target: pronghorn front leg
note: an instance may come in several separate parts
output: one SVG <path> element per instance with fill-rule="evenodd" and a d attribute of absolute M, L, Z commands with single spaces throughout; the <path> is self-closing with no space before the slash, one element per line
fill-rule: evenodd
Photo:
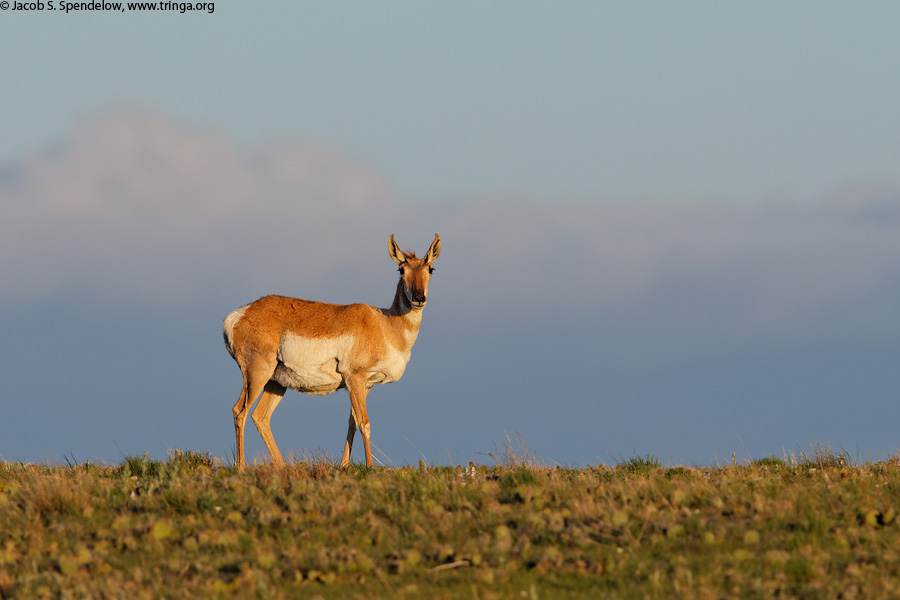
<path fill-rule="evenodd" d="M 351 402 L 351 412 L 346 443 L 341 463 L 341 468 L 349 467 L 351 449 L 354 435 L 357 428 L 362 432 L 367 467 L 373 467 L 373 461 L 370 442 L 370 428 L 366 405 L 368 390 L 366 374 L 348 376 L 345 380 Z"/>
<path fill-rule="evenodd" d="M 356 420 L 352 409 L 349 419 L 348 431 L 340 467 L 343 469 L 349 468 L 349 462 L 353 441 L 357 427 L 356 426 Z"/>

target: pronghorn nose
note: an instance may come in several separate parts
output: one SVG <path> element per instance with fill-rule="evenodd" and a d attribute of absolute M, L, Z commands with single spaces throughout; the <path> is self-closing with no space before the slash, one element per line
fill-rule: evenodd
<path fill-rule="evenodd" d="M 413 301 L 417 303 L 422 303 L 426 302 L 426 297 L 424 293 L 420 292 L 414 292 L 413 295 Z"/>

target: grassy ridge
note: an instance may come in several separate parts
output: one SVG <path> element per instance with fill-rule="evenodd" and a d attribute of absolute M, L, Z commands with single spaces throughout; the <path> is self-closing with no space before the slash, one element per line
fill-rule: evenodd
<path fill-rule="evenodd" d="M 492 467 L 417 467 L 338 470 L 330 460 L 296 463 L 281 471 L 258 465 L 240 473 L 200 454 L 175 452 L 164 462 L 132 457 L 118 466 L 92 465 L 47 466 L 0 462 L 0 598 L 124 598 L 291 597 L 608 598 L 887 598 L 900 596 L 900 459 L 858 464 L 825 451 L 787 462 L 773 458 L 716 468 L 662 468 L 653 457 L 635 457 L 614 467 L 548 468 L 511 461 Z"/>

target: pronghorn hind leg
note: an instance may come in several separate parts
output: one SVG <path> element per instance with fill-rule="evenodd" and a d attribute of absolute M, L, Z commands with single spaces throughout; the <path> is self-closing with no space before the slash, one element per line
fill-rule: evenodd
<path fill-rule="evenodd" d="M 245 464 L 244 451 L 244 428 L 248 410 L 249 396 L 247 383 L 245 378 L 244 385 L 238 400 L 233 409 L 234 420 L 236 439 L 236 451 L 235 464 L 239 470 L 244 468 Z"/>
<path fill-rule="evenodd" d="M 286 388 L 275 381 L 269 381 L 265 386 L 260 400 L 252 414 L 253 421 L 262 437 L 276 467 L 281 468 L 286 464 L 275 442 L 270 426 L 270 421 L 272 414 L 284 395 Z"/>
<path fill-rule="evenodd" d="M 237 468 L 241 470 L 245 467 L 244 430 L 249 409 L 254 403 L 274 370 L 274 365 L 267 373 L 263 368 L 251 371 L 242 369 L 244 380 L 244 387 L 238 400 L 233 409 L 236 437 L 236 455 L 235 459 Z"/>

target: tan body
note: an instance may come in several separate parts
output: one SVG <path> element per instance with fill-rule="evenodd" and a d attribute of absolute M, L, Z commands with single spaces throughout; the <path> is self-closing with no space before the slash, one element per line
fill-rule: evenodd
<path fill-rule="evenodd" d="M 276 466 L 285 464 L 271 433 L 270 422 L 272 413 L 288 388 L 309 394 L 324 395 L 346 387 L 351 400 L 351 414 L 341 465 L 347 468 L 356 429 L 362 432 L 367 466 L 373 465 L 370 443 L 370 428 L 366 408 L 367 391 L 376 383 L 391 383 L 403 375 L 418 334 L 433 262 L 440 254 L 440 239 L 437 235 L 428 252 L 422 259 L 400 251 L 391 235 L 389 248 L 390 255 L 400 267 L 401 275 L 392 306 L 385 310 L 362 304 L 339 305 L 278 296 L 267 296 L 230 313 L 223 322 L 226 347 L 240 367 L 243 377 L 243 390 L 233 410 L 236 435 L 236 462 L 239 469 L 244 467 L 244 428 L 248 411 L 258 396 L 262 395 L 252 417 Z"/>

